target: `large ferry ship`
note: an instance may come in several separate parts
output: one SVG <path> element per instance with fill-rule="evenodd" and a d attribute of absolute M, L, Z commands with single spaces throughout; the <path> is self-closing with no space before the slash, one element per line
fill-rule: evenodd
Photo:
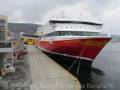
<path fill-rule="evenodd" d="M 65 56 L 79 58 L 93 61 L 98 54 L 101 50 L 107 43 L 111 38 L 109 37 L 105 34 L 99 33 L 101 32 L 100 30 L 103 26 L 103 24 L 99 23 L 84 21 L 80 21 L 61 19 L 53 19 L 55 20 L 50 20 L 48 23 L 37 30 L 37 35 L 43 34 L 40 36 L 43 37 L 39 40 L 37 45 L 43 50 L 47 52 L 58 54 L 65 55 Z"/>
<path fill-rule="evenodd" d="M 72 19 L 64 18 L 53 18 L 55 19 L 50 19 L 46 24 L 38 28 L 36 35 L 33 36 L 37 38 L 35 45 L 45 52 L 51 54 L 58 55 L 62 55 L 62 56 L 74 58 L 76 61 L 76 59 L 81 60 L 83 61 L 92 63 L 92 62 L 103 48 L 111 39 L 107 34 L 100 33 L 103 26 L 103 24 L 99 22 L 95 21 L 83 20 Z M 37 35 L 39 36 L 36 36 Z"/>

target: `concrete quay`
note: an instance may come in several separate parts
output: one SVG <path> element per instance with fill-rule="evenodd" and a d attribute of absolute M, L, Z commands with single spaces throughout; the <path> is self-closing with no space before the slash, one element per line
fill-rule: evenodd
<path fill-rule="evenodd" d="M 30 45 L 31 46 L 27 46 L 28 54 L 28 58 L 30 66 L 31 77 L 32 79 L 32 83 L 30 87 L 30 90 L 81 90 L 80 83 L 77 79 L 62 67 L 51 59 L 41 51 L 39 50 L 35 47 Z"/>

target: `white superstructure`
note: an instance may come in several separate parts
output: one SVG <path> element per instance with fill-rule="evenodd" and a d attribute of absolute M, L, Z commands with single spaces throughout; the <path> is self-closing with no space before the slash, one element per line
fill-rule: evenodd
<path fill-rule="evenodd" d="M 50 37 L 48 38 L 58 36 L 63 38 L 64 35 L 64 37 L 68 36 L 66 37 L 73 36 L 71 37 L 76 36 L 74 37 L 78 36 L 80 37 L 83 36 L 104 36 L 104 34 L 100 34 L 101 30 L 103 26 L 104 25 L 100 22 L 95 21 L 97 22 L 85 21 L 87 20 L 83 21 L 85 20 L 82 21 L 73 19 L 67 19 L 63 18 L 65 19 L 52 19 L 47 22 L 44 26 L 38 28 L 37 32 L 35 33 L 38 35 L 44 36 L 44 38 L 46 37 Z"/>

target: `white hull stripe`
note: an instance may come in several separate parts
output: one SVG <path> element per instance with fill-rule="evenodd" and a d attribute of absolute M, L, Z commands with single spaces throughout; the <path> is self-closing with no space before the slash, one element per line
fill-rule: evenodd
<path fill-rule="evenodd" d="M 39 40 L 44 41 L 55 41 L 68 40 L 81 39 L 93 39 L 104 38 L 108 38 L 110 37 L 102 36 L 53 36 L 49 37 L 43 37 Z"/>
<path fill-rule="evenodd" d="M 37 46 L 37 47 L 46 52 L 53 53 L 51 54 L 56 54 L 68 57 L 79 59 L 90 60 L 88 61 L 93 61 L 93 59 L 87 58 L 85 57 L 75 56 L 64 54 L 53 52 L 49 51 Z"/>

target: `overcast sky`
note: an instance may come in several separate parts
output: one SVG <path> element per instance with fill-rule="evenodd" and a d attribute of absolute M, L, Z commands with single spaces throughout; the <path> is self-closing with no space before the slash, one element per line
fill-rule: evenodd
<path fill-rule="evenodd" d="M 104 24 L 104 32 L 108 32 L 113 33 L 120 34 L 120 0 L 0 0 L 0 15 L 7 15 L 8 17 L 9 22 L 20 22 L 35 23 L 39 23 L 44 19 L 46 18 L 44 17 L 49 15 L 49 13 L 54 12 L 52 11 L 62 8 L 60 9 L 68 8 L 65 10 L 68 10 L 72 12 L 72 14 L 76 12 L 87 12 L 87 14 L 94 15 L 92 16 L 99 17 L 101 19 Z"/>

